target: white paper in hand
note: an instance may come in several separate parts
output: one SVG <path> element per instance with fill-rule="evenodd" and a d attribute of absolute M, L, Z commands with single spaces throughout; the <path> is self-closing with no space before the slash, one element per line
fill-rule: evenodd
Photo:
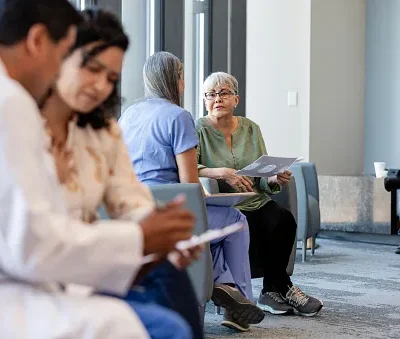
<path fill-rule="evenodd" d="M 234 174 L 252 177 L 270 177 L 282 172 L 288 169 L 298 158 L 271 157 L 271 156 L 264 155 L 259 158 L 249 165 L 238 171 Z"/>
<path fill-rule="evenodd" d="M 209 230 L 200 235 L 194 235 L 188 240 L 183 241 L 179 241 L 176 245 L 176 249 L 181 251 L 189 249 L 199 245 L 204 244 L 218 238 L 240 231 L 244 227 L 245 223 L 236 223 L 225 227 L 221 229 L 213 230 Z M 143 257 L 141 264 L 144 265 L 155 261 L 159 259 L 159 254 L 150 254 Z"/>
<path fill-rule="evenodd" d="M 185 241 L 181 241 L 176 244 L 176 250 L 184 250 L 192 248 L 198 245 L 203 244 L 227 235 L 240 231 L 244 227 L 245 223 L 236 223 L 225 227 L 221 229 L 209 230 L 204 233 L 200 235 L 195 235 L 190 239 Z"/>

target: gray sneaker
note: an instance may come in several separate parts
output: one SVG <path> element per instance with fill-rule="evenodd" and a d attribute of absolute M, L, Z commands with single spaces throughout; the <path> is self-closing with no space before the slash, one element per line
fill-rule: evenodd
<path fill-rule="evenodd" d="M 245 332 L 249 331 L 249 324 L 245 323 L 242 323 L 235 318 L 228 310 L 225 310 L 224 314 L 224 318 L 222 322 L 221 321 L 221 325 L 235 330 L 239 332 Z"/>
<path fill-rule="evenodd" d="M 297 312 L 301 315 L 310 317 L 315 315 L 321 310 L 323 306 L 323 302 L 316 298 L 307 295 L 297 286 L 293 285 L 287 293 L 286 296 L 282 296 L 286 303 L 294 307 Z"/>
<path fill-rule="evenodd" d="M 263 294 L 261 292 L 256 305 L 264 311 L 274 314 L 279 315 L 284 314 L 293 313 L 293 307 L 287 304 L 283 298 L 281 297 L 279 293 L 275 292 L 267 292 Z"/>
<path fill-rule="evenodd" d="M 262 321 L 265 315 L 264 312 L 253 303 L 242 295 L 239 290 L 235 288 L 228 285 L 222 284 L 216 284 L 213 289 L 212 299 L 215 305 L 223 307 L 230 312 L 233 317 L 242 324 L 256 324 Z"/>

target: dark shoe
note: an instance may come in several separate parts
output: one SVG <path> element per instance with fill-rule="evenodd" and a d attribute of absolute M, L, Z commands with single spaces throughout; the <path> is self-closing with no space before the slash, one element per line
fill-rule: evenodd
<path fill-rule="evenodd" d="M 261 292 L 256 305 L 264 311 L 273 314 L 277 315 L 288 314 L 290 313 L 293 314 L 293 307 L 287 304 L 283 298 L 281 297 L 279 293 L 275 292 L 267 292 L 263 294 Z"/>
<path fill-rule="evenodd" d="M 400 254 L 400 245 L 395 252 L 396 254 Z"/>
<path fill-rule="evenodd" d="M 293 285 L 287 293 L 285 297 L 281 295 L 288 305 L 293 306 L 296 311 L 301 315 L 310 317 L 315 315 L 321 310 L 323 306 L 323 302 L 316 298 L 306 295 L 298 286 Z"/>
<path fill-rule="evenodd" d="M 235 330 L 239 332 L 245 332 L 249 331 L 249 324 L 243 323 L 242 323 L 235 318 L 229 311 L 225 310 L 223 322 L 222 320 L 221 325 Z"/>
<path fill-rule="evenodd" d="M 264 317 L 264 312 L 253 303 L 242 295 L 239 290 L 230 286 L 222 284 L 216 284 L 213 291 L 212 299 L 215 305 L 223 307 L 241 324 L 256 324 L 262 321 Z"/>

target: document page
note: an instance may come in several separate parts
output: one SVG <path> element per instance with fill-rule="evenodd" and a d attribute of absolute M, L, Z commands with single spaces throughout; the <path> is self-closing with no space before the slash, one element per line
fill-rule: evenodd
<path fill-rule="evenodd" d="M 288 169 L 294 162 L 302 160 L 301 158 L 272 157 L 272 156 L 263 155 L 252 163 L 240 170 L 234 174 L 252 177 L 270 177 L 282 172 Z"/>

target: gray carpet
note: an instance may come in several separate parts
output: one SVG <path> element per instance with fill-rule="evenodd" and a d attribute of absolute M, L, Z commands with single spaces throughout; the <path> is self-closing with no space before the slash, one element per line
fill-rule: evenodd
<path fill-rule="evenodd" d="M 223 315 L 215 315 L 213 304 L 209 303 L 206 314 L 205 325 L 207 338 L 268 338 L 272 339 L 297 338 L 400 338 L 400 255 L 394 254 L 395 247 L 391 246 L 346 242 L 323 239 L 318 239 L 319 247 L 314 258 L 309 255 L 307 263 L 301 263 L 299 252 L 297 256 L 293 282 L 301 287 L 305 292 L 318 297 L 324 301 L 324 307 L 317 316 L 310 318 L 295 316 L 275 316 L 268 314 L 261 324 L 252 326 L 250 332 L 240 334 L 219 325 Z M 254 296 L 258 295 L 261 287 L 261 280 L 256 278 L 253 282 Z"/>

